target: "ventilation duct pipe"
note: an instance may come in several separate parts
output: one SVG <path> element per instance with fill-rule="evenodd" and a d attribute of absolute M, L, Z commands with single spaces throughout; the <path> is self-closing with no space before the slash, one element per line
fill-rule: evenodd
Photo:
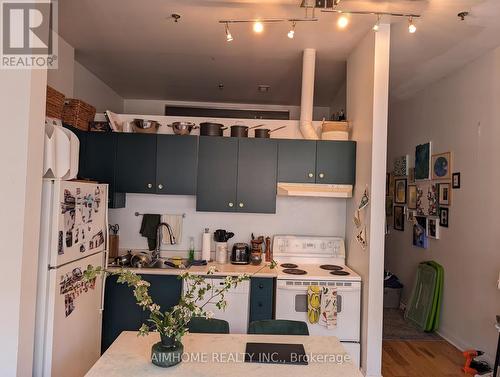
<path fill-rule="evenodd" d="M 315 68 L 316 50 L 311 48 L 306 48 L 303 53 L 302 87 L 301 100 L 300 125 L 300 130 L 304 138 L 307 139 L 318 140 L 319 138 L 312 124 L 313 116 L 314 80 L 315 82 Z"/>

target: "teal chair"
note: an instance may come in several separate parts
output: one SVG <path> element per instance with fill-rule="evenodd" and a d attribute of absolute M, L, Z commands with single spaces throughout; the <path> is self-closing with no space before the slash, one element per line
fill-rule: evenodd
<path fill-rule="evenodd" d="M 188 328 L 190 333 L 212 333 L 229 334 L 229 324 L 227 321 L 218 319 L 208 319 L 201 317 L 193 317 L 188 324 Z"/>
<path fill-rule="evenodd" d="M 257 334 L 280 335 L 309 335 L 308 327 L 306 323 L 301 321 L 283 320 L 263 320 L 259 321 L 255 321 L 251 322 L 248 331 L 249 334 Z"/>

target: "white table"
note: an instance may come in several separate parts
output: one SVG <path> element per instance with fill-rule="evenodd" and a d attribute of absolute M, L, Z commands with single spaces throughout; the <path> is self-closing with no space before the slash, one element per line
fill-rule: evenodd
<path fill-rule="evenodd" d="M 253 376 L 266 377 L 325 377 L 362 377 L 360 371 L 349 361 L 345 361 L 346 352 L 336 337 L 229 334 L 188 334 L 183 337 L 184 356 L 192 359 L 185 359 L 178 365 L 168 368 L 161 368 L 154 365 L 150 361 L 152 345 L 160 340 L 158 333 L 152 333 L 146 337 L 139 337 L 136 332 L 123 332 L 97 362 L 88 373 L 87 377 L 167 376 L 184 377 L 235 377 L 242 376 L 249 377 Z M 309 365 L 295 365 L 248 363 L 244 362 L 244 353 L 247 342 L 292 343 L 303 344 L 306 353 L 310 358 Z"/>

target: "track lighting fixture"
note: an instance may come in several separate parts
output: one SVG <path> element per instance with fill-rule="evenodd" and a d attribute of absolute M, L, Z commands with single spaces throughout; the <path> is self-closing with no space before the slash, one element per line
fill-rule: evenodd
<path fill-rule="evenodd" d="M 408 29 L 409 33 L 413 34 L 414 33 L 415 33 L 417 29 L 413 22 L 413 18 L 411 15 L 408 19 L 409 25 L 408 24 Z"/>
<path fill-rule="evenodd" d="M 289 39 L 293 39 L 294 38 L 296 22 L 294 20 L 292 23 L 292 26 L 290 30 L 287 35 Z"/>
<path fill-rule="evenodd" d="M 227 22 L 225 25 L 226 41 L 229 42 L 233 41 L 233 39 L 232 35 L 229 30 L 229 26 Z"/>
<path fill-rule="evenodd" d="M 381 16 L 379 15 L 377 15 L 377 21 L 375 25 L 373 27 L 373 31 L 377 32 L 379 30 L 380 20 Z"/>
<path fill-rule="evenodd" d="M 342 14 L 338 19 L 337 22 L 337 26 L 342 29 L 346 28 L 349 23 L 349 20 L 347 16 Z"/>
<path fill-rule="evenodd" d="M 342 1 L 340 0 L 334 0 L 333 5 L 336 6 Z"/>
<path fill-rule="evenodd" d="M 264 29 L 263 23 L 259 21 L 256 21 L 253 26 L 253 31 L 256 33 L 261 33 Z"/>

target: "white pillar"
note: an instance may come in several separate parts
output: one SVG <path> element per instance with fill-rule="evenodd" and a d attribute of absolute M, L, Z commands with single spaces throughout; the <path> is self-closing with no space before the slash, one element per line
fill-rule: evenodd
<path fill-rule="evenodd" d="M 312 125 L 313 115 L 314 93 L 315 70 L 316 50 L 311 48 L 306 48 L 303 53 L 302 85 L 301 100 L 300 123 L 300 131 L 305 139 L 319 139 L 317 134 Z"/>

